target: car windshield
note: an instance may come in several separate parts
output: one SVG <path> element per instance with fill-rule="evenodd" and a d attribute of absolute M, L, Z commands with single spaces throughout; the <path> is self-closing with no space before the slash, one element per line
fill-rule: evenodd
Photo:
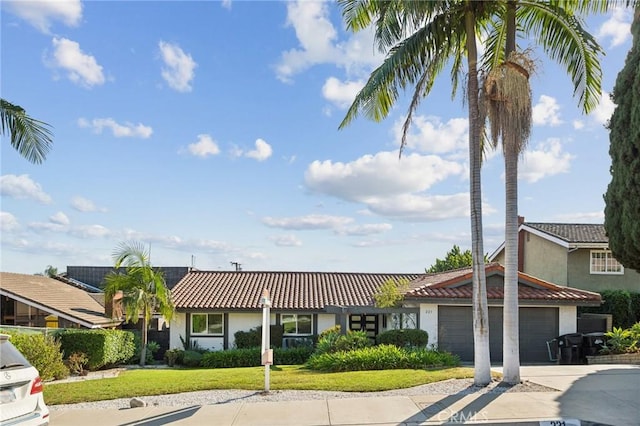
<path fill-rule="evenodd" d="M 30 366 L 30 364 L 27 360 L 13 345 L 10 341 L 3 336 L 3 338 L 0 338 L 0 369 L 5 369 L 21 367 Z"/>

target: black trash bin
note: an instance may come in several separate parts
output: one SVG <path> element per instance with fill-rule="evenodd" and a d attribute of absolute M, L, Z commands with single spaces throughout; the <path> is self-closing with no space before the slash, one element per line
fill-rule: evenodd
<path fill-rule="evenodd" d="M 572 333 L 560 336 L 556 338 L 558 344 L 559 352 L 558 360 L 560 364 L 580 364 L 584 363 L 583 346 L 583 335 L 579 333 Z"/>
<path fill-rule="evenodd" d="M 594 332 L 590 333 L 583 334 L 583 356 L 593 356 L 598 355 L 600 351 L 606 343 L 606 338 L 604 332 Z"/>

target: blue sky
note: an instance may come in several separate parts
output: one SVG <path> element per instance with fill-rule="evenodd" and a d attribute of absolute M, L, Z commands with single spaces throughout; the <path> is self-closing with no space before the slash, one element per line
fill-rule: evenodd
<path fill-rule="evenodd" d="M 1 7 L 1 97 L 24 107 L 30 115 L 54 126 L 54 147 L 44 164 L 34 166 L 17 155 L 4 136 L 1 144 L 1 271 L 39 273 L 51 264 L 63 272 L 67 265 L 112 265 L 112 253 L 121 241 L 139 240 L 149 245 L 155 266 L 193 266 L 205 270 L 233 270 L 232 262 L 239 262 L 244 270 L 387 272 L 421 272 L 455 245 L 469 249 L 467 115 L 460 91 L 453 100 L 447 71 L 417 112 L 402 159 L 398 160 L 399 133 L 408 102 L 403 98 L 385 121 L 377 124 L 361 117 L 344 130 L 337 130 L 349 103 L 384 56 L 374 50 L 370 30 L 354 34 L 345 31 L 338 7 L 332 2 L 237 1 L 147 2 L 76 1 L 3 1 Z M 619 9 L 607 15 L 588 18 L 588 28 L 607 52 L 602 60 L 604 93 L 599 107 L 587 117 L 578 109 L 569 77 L 540 52 L 536 57 L 540 67 L 531 80 L 534 100 L 534 126 L 529 146 L 520 163 L 519 211 L 528 221 L 603 223 L 603 195 L 609 182 L 608 134 L 604 126 L 615 106 L 608 97 L 630 47 L 631 10 Z M 485 252 L 490 253 L 504 240 L 504 168 L 500 151 L 490 154 L 483 167 L 484 231 Z"/>

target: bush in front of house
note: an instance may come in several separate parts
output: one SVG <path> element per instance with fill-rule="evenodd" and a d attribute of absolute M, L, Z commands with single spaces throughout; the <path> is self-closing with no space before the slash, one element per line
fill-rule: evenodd
<path fill-rule="evenodd" d="M 427 346 L 428 342 L 428 334 L 426 331 L 418 329 L 392 329 L 380 333 L 376 339 L 378 344 L 389 344 L 394 345 L 400 348 L 408 347 L 411 348 L 423 348 Z"/>
<path fill-rule="evenodd" d="M 640 293 L 636 292 L 630 292 L 626 290 L 604 290 L 599 292 L 603 300 L 603 305 L 596 307 L 579 307 L 579 313 L 587 313 L 610 314 L 612 315 L 613 326 L 625 329 L 630 327 L 640 320 Z"/>
<path fill-rule="evenodd" d="M 262 365 L 261 347 L 253 347 L 255 348 L 237 349 L 232 349 L 221 351 L 215 351 L 204 354 L 201 365 L 206 368 L 232 368 L 257 367 Z M 304 365 L 311 355 L 314 350 L 310 347 L 304 347 L 299 347 L 286 349 L 282 348 L 277 348 L 273 349 L 273 361 L 275 365 Z"/>
<path fill-rule="evenodd" d="M 274 348 L 274 364 L 279 365 L 304 365 L 308 360 L 314 351 L 313 346 L 296 346 L 298 347 L 286 348 L 288 349 L 278 348 Z"/>
<path fill-rule="evenodd" d="M 635 324 L 631 328 L 624 329 L 614 326 L 612 331 L 605 333 L 606 339 L 605 344 L 600 352 L 603 354 L 612 354 L 635 353 L 640 352 L 640 322 Z"/>
<path fill-rule="evenodd" d="M 245 349 L 259 347 L 262 345 L 262 326 L 253 328 L 248 331 L 238 331 L 234 333 L 235 343 L 235 347 L 238 349 Z M 283 331 L 283 325 L 270 325 L 270 346 L 277 348 L 282 347 Z"/>
<path fill-rule="evenodd" d="M 356 350 L 372 346 L 372 342 L 364 331 L 349 331 L 344 335 L 334 331 L 321 335 L 316 346 L 315 353 L 321 354 L 326 353 L 331 353 Z"/>
<path fill-rule="evenodd" d="M 199 351 L 189 350 L 185 350 L 182 355 L 182 365 L 186 367 L 195 368 L 203 366 L 204 356 L 208 353 L 203 353 Z"/>
<path fill-rule="evenodd" d="M 18 333 L 10 332 L 11 336 L 10 341 L 37 370 L 44 381 L 56 379 L 62 379 L 68 377 L 70 373 L 63 360 L 63 355 L 60 342 L 50 335 L 46 335 L 39 333 Z"/>
<path fill-rule="evenodd" d="M 131 357 L 124 362 L 127 364 L 139 364 L 142 348 L 142 339 L 140 331 L 137 330 L 133 331 L 128 331 L 133 334 L 134 347 L 134 351 Z M 153 341 L 148 341 L 145 356 L 145 365 L 153 365 L 155 362 L 155 355 L 160 349 L 160 343 Z"/>
<path fill-rule="evenodd" d="M 101 368 L 124 364 L 133 357 L 136 348 L 134 335 L 131 331 L 117 330 L 89 330 L 67 329 L 56 334 L 60 341 L 63 354 L 67 357 L 74 353 L 79 352 L 85 353 L 88 359 L 87 366 L 88 370 L 96 370 Z"/>
<path fill-rule="evenodd" d="M 354 350 L 320 354 L 316 353 L 311 356 L 306 364 L 309 369 L 327 372 L 336 372 L 397 369 L 421 369 L 437 367 L 451 367 L 459 365 L 460 361 L 458 357 L 450 353 L 424 349 L 413 349 L 399 348 L 394 345 L 380 345 Z"/>

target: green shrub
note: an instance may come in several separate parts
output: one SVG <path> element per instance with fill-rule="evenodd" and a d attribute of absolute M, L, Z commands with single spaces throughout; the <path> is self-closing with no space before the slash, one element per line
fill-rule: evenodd
<path fill-rule="evenodd" d="M 589 313 L 612 314 L 613 326 L 625 329 L 630 327 L 635 323 L 640 321 L 640 293 L 636 292 L 631 292 L 624 290 L 605 290 L 600 293 L 604 303 L 598 307 L 583 307 L 579 308 L 579 313 Z"/>
<path fill-rule="evenodd" d="M 636 323 L 631 327 L 627 329 L 623 329 L 618 327 L 613 327 L 612 331 L 605 333 L 606 339 L 605 344 L 601 350 L 602 353 L 608 353 L 615 354 L 640 352 L 640 323 Z"/>
<path fill-rule="evenodd" d="M 42 380 L 46 380 L 60 379 L 68 377 L 70 373 L 68 368 L 64 363 L 60 342 L 56 340 L 53 336 L 40 334 L 11 333 L 11 342 L 38 371 Z"/>
<path fill-rule="evenodd" d="M 319 334 L 318 339 L 319 340 L 325 337 L 330 334 L 335 334 L 339 335 L 341 331 L 341 327 L 339 324 L 332 327 L 328 328 L 324 330 Z"/>
<path fill-rule="evenodd" d="M 428 342 L 428 334 L 426 331 L 418 329 L 395 329 L 391 330 L 388 330 L 381 333 L 377 336 L 377 344 L 390 344 L 401 348 L 405 347 L 414 348 L 423 348 L 427 346 Z"/>
<path fill-rule="evenodd" d="M 131 331 L 117 330 L 85 330 L 67 329 L 57 334 L 60 340 L 63 353 L 67 357 L 76 352 L 82 352 L 86 354 L 88 358 L 87 367 L 92 370 L 118 365 L 125 363 L 132 358 L 135 352 L 135 346 L 134 335 Z"/>
<path fill-rule="evenodd" d="M 324 333 L 319 339 L 317 344 L 315 353 L 321 354 L 324 353 L 331 353 L 343 351 L 350 351 L 367 347 L 373 344 L 364 331 L 349 331 L 344 335 L 333 332 Z"/>
<path fill-rule="evenodd" d="M 260 333 L 256 327 L 248 331 L 238 331 L 234 333 L 235 343 L 235 347 L 238 349 L 245 349 L 249 348 L 260 347 L 262 343 L 262 339 L 261 332 Z"/>
<path fill-rule="evenodd" d="M 458 357 L 449 353 L 423 349 L 409 349 L 399 348 L 393 345 L 380 345 L 351 351 L 317 354 L 313 354 L 306 364 L 310 369 L 328 372 L 360 371 L 365 370 L 404 369 L 419 369 L 448 366 L 458 366 L 460 361 Z"/>
<path fill-rule="evenodd" d="M 128 364 L 139 364 L 142 348 L 142 342 L 141 333 L 138 331 L 134 331 L 130 332 L 134 335 L 134 345 L 135 349 L 132 355 L 126 362 Z M 155 360 L 155 353 L 159 352 L 160 346 L 158 342 L 152 341 L 147 341 L 147 349 L 145 355 L 145 365 L 154 364 Z"/>
<path fill-rule="evenodd" d="M 193 368 L 202 366 L 203 357 L 204 357 L 203 353 L 196 351 L 188 350 L 183 353 L 182 365 Z"/>
<path fill-rule="evenodd" d="M 285 349 L 281 348 L 274 348 L 274 364 L 279 365 L 304 365 L 312 354 L 314 350 L 312 346 L 299 346 Z"/>
<path fill-rule="evenodd" d="M 184 358 L 184 352 L 186 351 L 179 349 L 176 348 L 165 351 L 164 358 L 165 361 L 168 366 L 172 367 L 175 365 L 182 365 Z"/>
<path fill-rule="evenodd" d="M 202 360 L 202 366 L 206 368 L 231 368 L 261 366 L 261 350 L 258 346 L 253 348 L 237 349 L 233 349 L 218 351 L 213 351 L 205 354 Z"/>

